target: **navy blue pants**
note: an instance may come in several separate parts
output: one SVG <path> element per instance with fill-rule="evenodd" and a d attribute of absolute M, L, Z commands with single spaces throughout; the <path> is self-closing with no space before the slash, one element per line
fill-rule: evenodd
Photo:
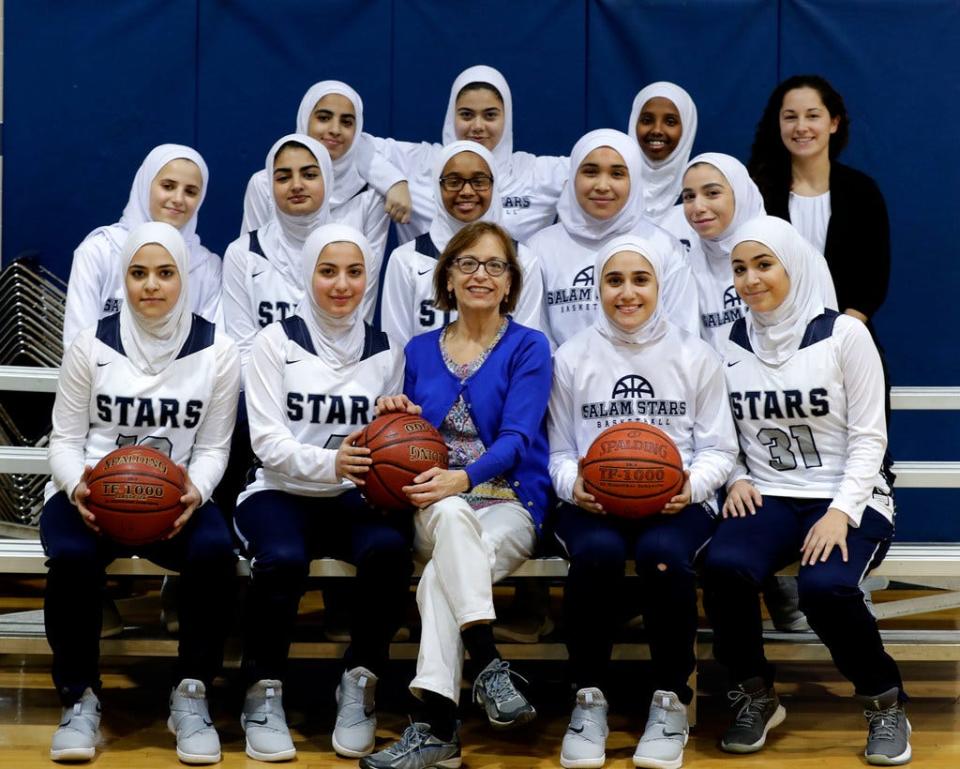
<path fill-rule="evenodd" d="M 45 504 L 40 521 L 41 538 L 48 559 L 44 611 L 47 638 L 53 651 L 52 678 L 65 707 L 78 700 L 87 686 L 99 690 L 99 650 L 105 569 L 113 559 L 136 554 L 181 574 L 178 609 L 181 627 L 175 681 L 195 677 L 209 686 L 221 668 L 225 638 L 232 616 L 236 571 L 236 559 L 231 534 L 220 510 L 210 502 L 198 508 L 180 533 L 174 538 L 134 548 L 123 546 L 88 529 L 76 508 L 62 491 Z"/>
<path fill-rule="evenodd" d="M 704 569 L 704 603 L 714 630 L 714 652 L 716 659 L 728 668 L 735 683 L 759 676 L 772 686 L 775 670 L 764 656 L 759 592 L 763 581 L 780 569 L 799 560 L 801 545 L 808 531 L 828 510 L 829 500 L 788 498 L 765 495 L 756 515 L 723 520 L 707 550 Z M 859 527 L 849 527 L 846 538 L 849 560 L 844 564 L 840 550 L 835 547 L 826 562 L 801 567 L 798 578 L 800 606 L 811 626 L 830 651 L 838 670 L 853 683 L 858 694 L 872 696 L 903 686 L 898 667 L 884 649 L 875 618 L 869 613 L 859 586 L 863 577 L 883 560 L 894 532 L 892 524 L 876 510 L 866 507 Z"/>
<path fill-rule="evenodd" d="M 622 621 L 623 592 L 632 584 L 637 587 L 650 644 L 655 688 L 674 692 L 688 705 L 694 695 L 687 682 L 696 665 L 694 646 L 698 623 L 695 563 L 698 554 L 710 539 L 716 526 L 716 517 L 703 505 L 691 505 L 674 515 L 657 515 L 633 521 L 613 516 L 597 516 L 567 503 L 558 506 L 554 531 L 571 564 L 564 592 L 564 610 L 571 680 L 577 687 L 604 686 L 615 633 Z M 631 557 L 635 560 L 638 579 L 631 583 L 624 578 L 625 562 Z"/>
<path fill-rule="evenodd" d="M 244 630 L 244 673 L 248 683 L 263 679 L 283 679 L 300 599 L 306 589 L 310 560 L 319 557 L 332 557 L 352 563 L 357 570 L 350 617 L 352 642 L 345 659 L 348 669 L 361 665 L 380 675 L 389 658 L 389 643 L 402 622 L 408 601 L 412 562 L 412 516 L 410 512 L 386 513 L 370 508 L 355 489 L 334 497 L 305 497 L 274 490 L 254 493 L 235 508 L 235 524 L 253 565 Z"/>

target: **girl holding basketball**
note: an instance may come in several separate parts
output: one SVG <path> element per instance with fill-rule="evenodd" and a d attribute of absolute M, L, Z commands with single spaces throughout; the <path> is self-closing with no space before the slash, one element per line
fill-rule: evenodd
<path fill-rule="evenodd" d="M 47 637 L 53 651 L 53 679 L 64 709 L 50 749 L 53 761 L 92 760 L 99 737 L 99 642 L 105 567 L 116 557 L 132 553 L 99 533 L 96 517 L 84 505 L 90 493 L 86 482 L 92 465 L 119 446 L 143 445 L 159 449 L 186 473 L 185 508 L 167 539 L 134 549 L 136 553 L 181 573 L 182 589 L 179 594 L 180 646 L 168 725 L 176 735 L 178 758 L 187 763 L 213 763 L 220 760 L 220 743 L 208 712 L 205 693 L 219 669 L 232 606 L 235 558 L 231 536 L 222 513 L 208 500 L 225 468 L 235 416 L 240 373 L 237 346 L 228 338 L 216 333 L 213 324 L 190 312 L 190 255 L 181 233 L 168 223 L 152 222 L 133 228 L 122 246 L 116 269 L 123 276 L 124 294 L 119 311 L 78 334 L 65 354 L 58 382 L 49 452 L 52 480 L 47 486 L 39 530 L 49 562 L 44 608 Z"/>
<path fill-rule="evenodd" d="M 550 347 L 542 332 L 524 327 L 509 317 L 523 288 L 523 276 L 510 235 L 493 223 L 474 222 L 452 236 L 434 271 L 435 303 L 441 311 L 458 310 L 458 318 L 447 327 L 414 337 L 407 345 L 403 395 L 382 399 L 379 411 L 417 410 L 442 433 L 449 452 L 449 469 L 434 468 L 421 474 L 404 490 L 418 510 L 414 518 L 416 553 L 426 562 L 416 594 L 423 626 L 416 675 L 409 688 L 422 702 L 421 713 L 396 744 L 361 761 L 363 769 L 421 769 L 459 766 L 461 753 L 456 716 L 465 647 L 480 672 L 475 679 L 472 696 L 495 728 L 510 728 L 533 720 L 536 711 L 513 684 L 515 674 L 497 652 L 491 624 L 495 618 L 492 586 L 522 564 L 533 552 L 549 499 L 545 419 L 551 372 Z"/>
<path fill-rule="evenodd" d="M 604 764 L 608 706 L 603 690 L 623 598 L 625 561 L 634 558 L 645 625 L 649 633 L 655 678 L 649 718 L 633 758 L 635 767 L 679 768 L 688 732 L 686 709 L 694 695 L 687 682 L 695 667 L 694 643 L 698 620 L 694 562 L 717 525 L 716 491 L 732 469 L 738 449 L 719 358 L 704 341 L 669 323 L 660 301 L 660 283 L 667 257 L 655 242 L 628 235 L 612 239 L 596 256 L 594 268 L 598 280 L 601 311 L 592 325 L 557 349 L 549 415 L 550 475 L 561 503 L 555 517 L 555 533 L 571 564 L 563 598 L 571 678 L 577 688 L 576 702 L 562 747 L 561 764 L 565 767 L 600 767 Z M 684 483 L 660 513 L 636 521 L 608 515 L 584 485 L 581 463 L 599 433 L 615 424 L 654 424 L 674 442 L 683 460 Z"/>
<path fill-rule="evenodd" d="M 865 754 L 870 764 L 895 765 L 910 761 L 909 726 L 902 704 L 906 697 L 897 665 L 884 649 L 876 623 L 858 586 L 868 571 L 882 561 L 894 532 L 894 509 L 890 478 L 885 469 L 886 436 L 881 366 L 877 350 L 862 322 L 824 307 L 813 270 L 815 250 L 789 223 L 774 217 L 758 217 L 739 227 L 733 238 L 732 263 L 735 285 L 751 312 L 733 325 L 724 370 L 743 458 L 728 480 L 723 520 L 708 549 L 705 566 L 705 604 L 714 630 L 714 655 L 730 672 L 736 686 L 730 694 L 738 713 L 723 737 L 720 748 L 737 754 L 761 750 L 768 732 L 786 716 L 774 689 L 774 669 L 764 656 L 758 589 L 765 579 L 799 558 L 798 599 L 810 625 L 829 649 L 837 667 L 853 684 L 870 726 Z"/>
<path fill-rule="evenodd" d="M 336 694 L 338 709 L 332 744 L 339 755 L 357 758 L 372 752 L 375 736 L 374 694 L 377 682 L 388 661 L 389 642 L 402 621 L 412 571 L 410 513 L 388 513 L 368 507 L 358 492 L 370 462 L 368 449 L 353 445 L 361 430 L 373 417 L 376 398 L 400 389 L 404 353 L 384 335 L 364 323 L 361 309 L 366 290 L 368 264 L 375 263 L 365 236 L 347 225 L 327 224 L 311 232 L 300 254 L 300 290 L 305 297 L 294 314 L 263 329 L 254 342 L 245 382 L 252 448 L 260 462 L 254 480 L 240 496 L 235 513 L 236 528 L 252 561 L 252 573 L 244 632 L 244 675 L 248 687 L 242 717 L 248 756 L 265 761 L 289 760 L 296 754 L 282 708 L 282 686 L 300 598 L 305 589 L 311 558 L 325 555 L 348 561 L 357 567 L 351 644 L 345 656 L 346 667 Z"/>

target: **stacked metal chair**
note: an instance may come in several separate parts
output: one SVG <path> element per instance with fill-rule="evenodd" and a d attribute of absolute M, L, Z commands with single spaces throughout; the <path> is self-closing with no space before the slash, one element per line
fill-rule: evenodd
<path fill-rule="evenodd" d="M 0 366 L 32 366 L 50 368 L 60 366 L 63 354 L 62 334 L 66 297 L 66 283 L 30 258 L 18 258 L 0 271 Z M 50 415 L 52 397 L 48 392 L 3 392 L 0 404 L 0 445 L 15 446 L 46 446 L 51 428 Z M 49 476 L 0 473 L 0 521 L 17 524 L 37 525 L 42 504 L 42 490 Z"/>

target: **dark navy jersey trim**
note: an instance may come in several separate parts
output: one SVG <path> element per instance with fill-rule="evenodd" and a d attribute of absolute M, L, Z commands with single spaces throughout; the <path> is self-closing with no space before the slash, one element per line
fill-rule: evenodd
<path fill-rule="evenodd" d="M 364 348 L 361 356 L 361 360 L 365 360 L 381 352 L 388 350 L 390 347 L 389 339 L 386 333 L 377 330 L 365 323 L 365 335 Z"/>
<path fill-rule="evenodd" d="M 440 255 L 440 251 L 436 247 L 429 233 L 425 233 L 416 237 L 415 242 L 415 250 L 421 254 L 434 259 L 438 259 Z"/>
<path fill-rule="evenodd" d="M 350 200 L 357 197 L 361 195 L 369 189 L 370 189 L 369 184 L 365 184 L 364 186 L 353 195 L 351 196 Z"/>
<path fill-rule="evenodd" d="M 282 320 L 281 324 L 288 338 L 296 343 L 309 353 L 315 356 L 317 355 L 316 351 L 303 318 L 297 315 L 293 315 Z"/>
<path fill-rule="evenodd" d="M 261 246 L 258 235 L 258 230 L 249 231 L 249 241 L 248 250 L 253 253 L 258 255 L 266 260 L 266 255 Z"/>
<path fill-rule="evenodd" d="M 803 349 L 826 339 L 832 336 L 834 325 L 839 313 L 830 309 L 826 309 L 824 313 L 810 321 L 800 345 L 799 349 Z"/>
<path fill-rule="evenodd" d="M 214 343 L 215 333 L 215 324 L 208 321 L 198 315 L 193 314 L 191 328 L 190 332 L 177 357 L 178 360 L 206 349 Z"/>
<path fill-rule="evenodd" d="M 106 345 L 122 355 L 126 355 L 121 341 L 120 328 L 120 315 L 119 312 L 107 316 L 99 320 L 97 325 L 96 338 Z"/>
<path fill-rule="evenodd" d="M 747 332 L 745 319 L 741 317 L 734 322 L 731 329 L 729 337 L 731 341 L 749 352 L 753 352 L 748 336 Z"/>

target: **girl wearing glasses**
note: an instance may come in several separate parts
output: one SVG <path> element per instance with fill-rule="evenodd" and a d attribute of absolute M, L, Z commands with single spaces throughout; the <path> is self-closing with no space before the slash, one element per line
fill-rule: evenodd
<path fill-rule="evenodd" d="M 433 187 L 435 213 L 429 231 L 394 250 L 387 263 L 381 309 L 381 328 L 399 343 L 404 344 L 416 335 L 446 326 L 455 317 L 455 307 L 436 306 L 433 277 L 438 257 L 457 233 L 465 226 L 473 222 L 501 223 L 502 213 L 498 182 L 494 174 L 495 159 L 485 147 L 475 142 L 457 141 L 443 148 L 436 160 Z M 524 281 L 523 292 L 515 304 L 515 317 L 518 322 L 534 328 L 540 328 L 542 289 L 539 279 Z M 539 277 L 539 270 L 530 251 L 524 245 L 515 245 L 523 275 Z"/>
<path fill-rule="evenodd" d="M 379 412 L 402 410 L 420 413 L 442 432 L 449 451 L 449 469 L 434 468 L 419 475 L 405 491 L 416 508 L 414 548 L 420 558 L 427 561 L 416 594 L 423 626 L 416 672 L 410 689 L 422 702 L 422 710 L 397 743 L 359 762 L 366 769 L 418 768 L 459 765 L 461 752 L 456 716 L 465 647 L 479 671 L 471 695 L 495 728 L 509 728 L 533 720 L 536 711 L 514 684 L 515 675 L 495 647 L 491 624 L 495 618 L 492 585 L 515 570 L 533 551 L 546 509 L 549 493 L 545 417 L 551 378 L 550 346 L 542 333 L 519 324 L 509 316 L 522 292 L 524 279 L 512 240 L 503 229 L 489 222 L 474 222 L 453 235 L 433 270 L 434 300 L 438 309 L 458 312 L 458 318 L 447 327 L 414 337 L 407 345 L 403 395 L 380 400 Z"/>

